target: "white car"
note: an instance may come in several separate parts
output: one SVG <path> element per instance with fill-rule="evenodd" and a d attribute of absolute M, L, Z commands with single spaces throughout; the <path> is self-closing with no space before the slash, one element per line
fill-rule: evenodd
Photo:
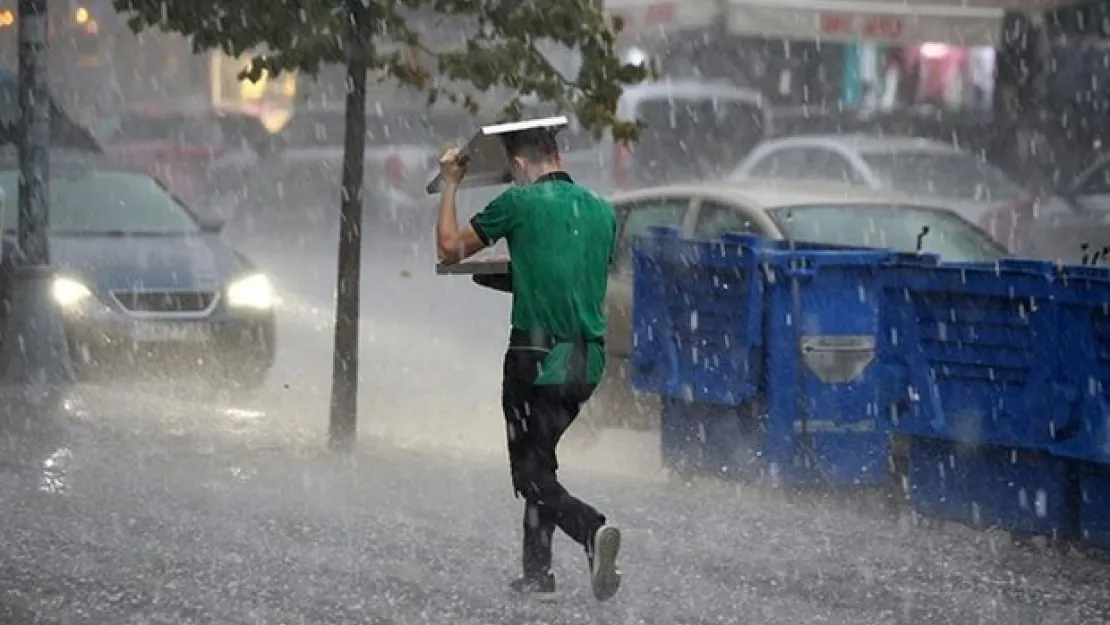
<path fill-rule="evenodd" d="M 606 376 L 588 407 L 586 422 L 593 427 L 624 427 L 644 430 L 655 426 L 658 412 L 657 398 L 633 393 L 628 382 L 630 375 L 627 366 L 633 347 L 633 242 L 655 226 L 679 228 L 686 237 L 713 238 L 726 233 L 751 233 L 777 240 L 790 240 L 858 247 L 891 248 L 907 252 L 933 252 L 950 261 L 990 262 L 1006 256 L 1007 252 L 986 233 L 940 204 L 924 202 L 892 191 L 871 190 L 841 183 L 794 182 L 788 189 L 766 180 L 675 185 L 620 193 L 610 198 L 617 210 L 618 240 L 610 273 L 606 302 L 608 321 Z"/>
<path fill-rule="evenodd" d="M 1042 211 L 1042 218 L 1035 224 L 1030 239 L 1029 256 L 1067 263 L 1083 263 L 1096 262 L 1103 265 L 1110 263 L 1110 155 L 1101 155 L 1093 160 L 1088 166 L 1072 177 L 1066 177 L 1057 183 L 1061 193 L 1071 201 L 1072 210 Z"/>
<path fill-rule="evenodd" d="M 1063 192 L 1072 198 L 1074 203 L 1087 211 L 1101 215 L 1110 215 L 1110 154 L 1104 154 L 1068 182 Z"/>
<path fill-rule="evenodd" d="M 576 181 L 601 194 L 681 182 L 717 179 L 726 174 L 739 158 L 767 136 L 771 129 L 771 116 L 765 98 L 758 92 L 721 81 L 665 78 L 658 81 L 625 86 L 617 103 L 616 116 L 620 121 L 641 121 L 645 126 L 638 140 L 630 145 L 614 141 L 611 133 L 604 133 L 599 141 L 580 128 L 571 115 L 571 127 L 561 132 L 561 155 L 567 171 Z M 529 107 L 525 115 L 530 118 L 567 114 L 562 110 L 546 104 Z"/>
<path fill-rule="evenodd" d="M 808 180 L 851 184 L 877 189 L 886 189 L 936 202 L 988 231 L 999 241 L 1014 249 L 1031 223 L 1037 218 L 1038 202 L 1034 196 L 1000 170 L 983 159 L 940 142 L 912 137 L 853 135 L 804 135 L 765 141 L 752 150 L 728 178 L 732 180 L 755 179 Z"/>

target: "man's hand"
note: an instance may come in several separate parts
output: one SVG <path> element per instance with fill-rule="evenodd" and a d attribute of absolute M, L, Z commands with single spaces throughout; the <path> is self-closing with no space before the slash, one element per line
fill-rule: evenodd
<path fill-rule="evenodd" d="M 441 157 L 440 162 L 440 172 L 445 185 L 459 185 L 465 175 L 469 159 L 469 157 L 461 155 L 460 150 L 453 147 L 446 150 Z"/>

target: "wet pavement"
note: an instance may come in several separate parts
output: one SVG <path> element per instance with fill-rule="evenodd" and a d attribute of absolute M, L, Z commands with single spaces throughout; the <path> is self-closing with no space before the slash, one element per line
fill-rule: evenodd
<path fill-rule="evenodd" d="M 599 606 L 589 595 L 582 553 L 565 538 L 556 539 L 556 568 L 563 594 L 553 606 L 532 603 L 510 596 L 504 586 L 517 571 L 520 503 L 512 498 L 496 405 L 498 345 L 486 345 L 448 321 L 487 314 L 461 290 L 448 299 L 456 306 L 428 307 L 435 295 L 423 292 L 398 315 L 377 314 L 369 301 L 364 322 L 362 436 L 359 452 L 348 459 L 324 453 L 331 320 L 326 296 L 304 284 L 287 294 L 280 321 L 279 361 L 268 387 L 253 400 L 221 400 L 144 383 L 112 389 L 80 388 L 55 416 L 31 418 L 28 410 L 10 409 L 0 422 L 0 529 L 0 623 L 123 623 L 622 624 L 797 623 L 864 624 L 1081 624 L 1105 622 L 1110 614 L 1110 567 L 1096 561 L 1018 551 L 997 535 L 920 529 L 907 522 L 858 511 L 843 502 L 797 501 L 775 493 L 710 484 L 689 488 L 667 485 L 652 466 L 650 438 L 612 436 L 565 462 L 564 479 L 572 490 L 601 507 L 625 529 L 624 590 L 614 601 Z M 301 269 L 333 266 L 326 258 L 300 259 Z M 598 459 L 624 458 L 622 473 Z"/>

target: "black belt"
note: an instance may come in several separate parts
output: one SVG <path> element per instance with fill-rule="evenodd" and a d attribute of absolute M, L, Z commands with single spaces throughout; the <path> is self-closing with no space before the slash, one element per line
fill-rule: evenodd
<path fill-rule="evenodd" d="M 526 348 L 549 350 L 559 344 L 570 344 L 571 348 L 567 362 L 566 383 L 585 383 L 586 379 L 588 355 L 587 346 L 591 344 L 604 346 L 605 342 L 603 338 L 576 337 L 575 339 L 567 340 L 558 339 L 540 330 L 524 330 L 513 328 L 510 333 L 509 342 L 509 348 Z"/>
<path fill-rule="evenodd" d="M 579 337 L 567 340 L 562 340 L 555 338 L 541 330 L 524 330 L 513 328 L 510 333 L 509 342 L 510 347 L 534 348 L 549 349 L 558 344 L 580 345 L 585 346 L 591 344 L 604 346 L 605 342 L 604 338 L 597 338 Z"/>

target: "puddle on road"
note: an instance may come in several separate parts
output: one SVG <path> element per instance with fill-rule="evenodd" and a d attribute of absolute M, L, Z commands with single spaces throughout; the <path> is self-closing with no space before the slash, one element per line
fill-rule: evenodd
<path fill-rule="evenodd" d="M 60 495 L 68 493 L 70 485 L 68 475 L 73 459 L 73 455 L 70 449 L 64 447 L 56 450 L 43 461 L 43 466 L 39 488 L 41 492 Z"/>

